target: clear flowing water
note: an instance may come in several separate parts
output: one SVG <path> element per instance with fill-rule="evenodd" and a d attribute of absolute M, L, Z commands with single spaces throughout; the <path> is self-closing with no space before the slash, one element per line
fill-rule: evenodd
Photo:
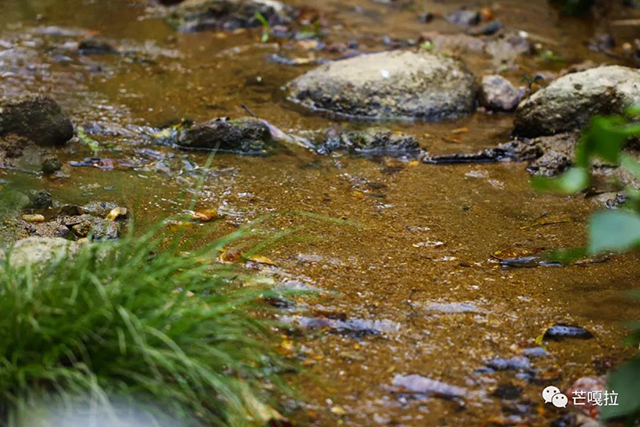
<path fill-rule="evenodd" d="M 275 266 L 256 266 L 269 274 L 322 289 L 326 292 L 287 311 L 285 320 L 313 327 L 305 336 L 282 336 L 282 351 L 295 353 L 318 381 L 304 380 L 305 404 L 294 412 L 294 420 L 313 425 L 486 425 L 504 420 L 515 407 L 526 425 L 545 425 L 565 411 L 544 405 L 539 393 L 549 383 L 565 389 L 581 376 L 594 376 L 608 360 L 618 363 L 634 352 L 622 345 L 623 322 L 639 317 L 638 305 L 623 294 L 640 283 L 638 255 L 613 256 L 603 262 L 554 268 L 502 269 L 496 259 L 583 244 L 585 219 L 598 205 L 591 199 L 536 194 L 530 187 L 524 163 L 440 166 L 388 159 L 366 159 L 337 155 L 323 158 L 302 147 L 287 146 L 267 158 L 216 154 L 198 202 L 203 207 L 216 207 L 227 216 L 218 223 L 197 225 L 184 238 L 198 246 L 253 219 L 269 215 L 264 224 L 265 235 L 296 229 L 294 233 L 268 246 L 264 253 Z M 314 65 L 286 66 L 268 60 L 274 54 L 305 60 L 337 56 L 276 38 L 262 44 L 259 30 L 179 34 L 157 17 L 157 9 L 142 1 L 0 0 L 0 94 L 7 96 L 33 92 L 52 93 L 77 124 L 89 129 L 103 128 L 99 156 L 120 162 L 113 170 L 68 167 L 69 179 L 50 180 L 20 171 L 0 170 L 0 178 L 49 190 L 58 201 L 76 204 L 97 200 L 114 201 L 132 210 L 140 227 L 184 210 L 197 178 L 190 170 L 207 162 L 207 153 L 183 153 L 139 137 L 136 126 L 160 126 L 186 119 L 201 121 L 223 116 L 240 117 L 250 112 L 293 134 L 310 137 L 332 126 L 350 126 L 302 111 L 286 101 L 281 86 Z M 299 0 L 290 2 L 322 18 L 327 44 L 357 41 L 363 51 L 385 49 L 384 39 L 415 40 L 425 31 L 462 32 L 441 19 L 425 25 L 416 19 L 420 11 L 445 13 L 462 5 L 479 6 L 479 2 L 392 2 L 391 6 L 367 0 Z M 615 63 L 618 59 L 589 51 L 585 42 L 605 26 L 602 22 L 563 18 L 543 0 L 524 1 L 494 1 L 494 14 L 509 30 L 524 31 L 567 61 L 560 63 L 544 61 L 538 56 L 522 57 L 506 75 L 516 83 L 524 76 L 586 60 Z M 390 123 L 385 125 L 416 136 L 431 153 L 469 152 L 508 141 L 513 116 L 478 112 L 470 117 L 442 123 Z M 555 322 L 574 323 L 589 329 L 596 337 L 587 341 L 570 340 L 545 345 L 550 356 L 531 360 L 536 379 L 517 372 L 477 373 L 491 357 L 521 357 L 523 349 L 537 346 L 535 339 Z M 393 384 L 395 376 L 417 374 L 467 390 L 463 399 L 401 394 Z M 130 53 L 126 55 L 77 56 L 73 43 L 89 34 L 99 34 Z M 487 55 L 462 52 L 461 57 L 478 76 L 495 72 L 495 65 Z M 79 161 L 92 152 L 76 139 L 56 153 L 64 161 Z M 523 395 L 508 402 L 491 395 L 503 383 L 522 387 Z M 616 35 L 630 38 L 629 27 L 615 27 Z M 329 216 L 333 222 L 300 212 Z M 451 130 L 468 128 L 453 139 Z"/>

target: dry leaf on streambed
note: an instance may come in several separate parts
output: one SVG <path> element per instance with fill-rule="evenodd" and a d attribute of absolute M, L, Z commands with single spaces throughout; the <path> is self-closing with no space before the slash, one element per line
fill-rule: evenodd
<path fill-rule="evenodd" d="M 545 249 L 541 247 L 537 247 L 535 248 L 511 248 L 504 250 L 495 251 L 492 255 L 492 257 L 498 260 L 503 261 L 507 259 L 521 258 L 524 257 L 535 255 L 539 253 Z"/>
<path fill-rule="evenodd" d="M 456 135 L 467 133 L 469 132 L 469 129 L 467 127 L 463 127 L 461 128 L 453 129 L 451 132 L 451 134 Z"/>
<path fill-rule="evenodd" d="M 219 260 L 221 263 L 228 264 L 242 263 L 250 261 L 261 264 L 275 266 L 276 264 L 274 261 L 262 255 L 256 254 L 251 255 L 247 257 L 241 251 L 236 249 L 222 248 L 220 251 Z"/>
<path fill-rule="evenodd" d="M 107 220 L 114 221 L 119 218 L 122 217 L 122 218 L 126 218 L 128 214 L 128 210 L 125 208 L 121 207 L 117 207 L 112 209 L 106 217 Z"/>
<path fill-rule="evenodd" d="M 275 425 L 280 425 L 282 421 L 287 421 L 277 410 L 267 404 L 264 403 L 257 399 L 247 386 L 243 391 L 243 399 L 246 406 L 249 410 L 253 418 L 260 424 L 257 425 L 270 425 L 271 423 L 275 423 Z"/>
<path fill-rule="evenodd" d="M 216 208 L 206 208 L 204 209 L 195 209 L 191 214 L 191 219 L 195 221 L 204 222 L 209 222 L 215 219 L 221 218 Z"/>
<path fill-rule="evenodd" d="M 524 230 L 531 228 L 546 226 L 573 222 L 573 218 L 563 217 L 550 217 L 545 214 L 540 217 L 531 223 L 520 227 L 523 231 Z"/>

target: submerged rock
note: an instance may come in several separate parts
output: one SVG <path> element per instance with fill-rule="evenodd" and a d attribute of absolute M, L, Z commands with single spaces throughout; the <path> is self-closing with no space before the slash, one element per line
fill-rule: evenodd
<path fill-rule="evenodd" d="M 593 115 L 614 114 L 620 114 L 627 108 L 640 102 L 640 70 L 619 66 L 606 66 L 566 75 L 556 80 L 521 103 L 516 111 L 515 130 L 516 135 L 531 137 L 548 135 L 575 130 L 585 126 Z"/>
<path fill-rule="evenodd" d="M 328 136 L 326 142 L 318 148 L 318 152 L 325 154 L 338 150 L 346 151 L 351 154 L 366 156 L 381 156 L 406 157 L 419 157 L 423 152 L 415 138 L 413 136 L 380 128 L 372 128 L 364 130 L 348 131 Z"/>
<path fill-rule="evenodd" d="M 517 89 L 508 80 L 501 76 L 497 75 L 492 75 L 483 77 L 480 88 L 479 95 L 479 103 L 488 109 L 498 111 L 514 111 L 526 94 L 526 90 L 523 86 Z"/>
<path fill-rule="evenodd" d="M 25 147 L 32 143 L 27 139 L 14 134 L 10 134 L 5 136 L 0 136 L 0 168 L 11 167 L 15 162 L 15 160 L 23 154 Z"/>
<path fill-rule="evenodd" d="M 54 173 L 62 169 L 62 163 L 57 157 L 53 156 L 48 156 L 43 159 L 41 166 L 42 173 L 49 175 Z"/>
<path fill-rule="evenodd" d="M 206 30 L 211 28 L 230 29 L 257 27 L 263 25 L 256 16 L 260 14 L 271 26 L 289 23 L 295 14 L 293 8 L 275 0 L 187 0 L 174 7 L 167 21 L 179 30 L 187 32 Z"/>
<path fill-rule="evenodd" d="M 90 37 L 81 41 L 78 46 L 78 53 L 82 55 L 97 55 L 114 54 L 119 52 L 112 44 L 105 40 L 94 37 Z"/>
<path fill-rule="evenodd" d="M 584 328 L 576 325 L 560 324 L 556 324 L 552 326 L 544 333 L 543 338 L 544 340 L 561 341 L 567 339 L 582 339 L 584 340 L 593 338 L 593 334 Z"/>
<path fill-rule="evenodd" d="M 451 385 L 440 381 L 430 379 L 426 377 L 417 374 L 409 375 L 403 375 L 397 374 L 392 381 L 392 385 L 396 393 L 418 394 L 420 395 L 433 396 L 447 399 L 462 398 L 467 394 L 466 388 Z"/>
<path fill-rule="evenodd" d="M 262 120 L 251 118 L 244 118 L 236 120 L 217 119 L 204 123 L 195 125 L 181 132 L 177 141 L 177 146 L 184 149 L 197 150 L 215 150 L 221 152 L 226 152 L 257 155 L 266 153 L 266 145 L 271 139 L 271 134 L 268 126 Z"/>
<path fill-rule="evenodd" d="M 516 385 L 508 384 L 501 384 L 492 392 L 491 396 L 504 400 L 515 400 L 521 397 L 523 391 L 522 387 Z"/>
<path fill-rule="evenodd" d="M 45 209 L 51 207 L 53 203 L 52 197 L 50 193 L 44 190 L 38 191 L 33 190 L 29 195 L 30 201 L 29 208 L 34 209 Z"/>
<path fill-rule="evenodd" d="M 372 335 L 391 334 L 397 333 L 400 329 L 400 324 L 386 319 L 380 320 L 359 319 L 357 318 L 348 319 L 330 318 L 322 316 L 316 317 L 294 316 L 283 316 L 279 319 L 284 323 L 290 323 L 306 329 L 325 329 L 332 333 L 352 337 L 360 338 Z"/>
<path fill-rule="evenodd" d="M 526 357 L 519 356 L 519 357 L 506 358 L 496 357 L 485 362 L 487 367 L 492 369 L 496 371 L 511 371 L 526 370 L 530 368 L 531 364 L 530 360 Z"/>
<path fill-rule="evenodd" d="M 24 96 L 0 101 L 0 137 L 12 134 L 23 137 L 41 146 L 58 146 L 64 144 L 73 137 L 73 127 L 71 122 L 63 112 L 59 105 L 52 98 L 45 96 Z"/>
<path fill-rule="evenodd" d="M 552 136 L 547 136 L 530 139 L 524 138 L 515 140 L 502 144 L 497 147 L 483 150 L 479 152 L 433 156 L 424 159 L 426 163 L 439 164 L 482 163 L 502 161 L 506 160 L 515 161 L 529 161 L 527 170 L 534 175 L 554 176 L 564 171 L 571 166 L 574 155 L 575 147 L 580 136 L 575 133 L 565 133 Z"/>
<path fill-rule="evenodd" d="M 111 240 L 119 238 L 119 230 L 117 224 L 113 221 L 89 215 L 79 215 L 81 216 L 67 217 L 62 217 L 57 220 L 63 225 L 72 231 L 75 237 L 79 239 L 82 238 L 90 237 L 94 240 Z"/>
<path fill-rule="evenodd" d="M 449 14 L 446 18 L 448 22 L 455 25 L 466 26 L 470 26 L 477 25 L 481 20 L 481 16 L 479 12 L 471 10 L 464 9 L 460 9 Z"/>
<path fill-rule="evenodd" d="M 288 85 L 289 99 L 313 110 L 326 111 L 347 117 L 392 118 L 414 118 L 428 120 L 434 120 L 468 114 L 475 110 L 476 83 L 473 74 L 458 60 L 449 57 L 423 52 L 393 51 L 360 56 L 323 65 L 297 78 Z"/>

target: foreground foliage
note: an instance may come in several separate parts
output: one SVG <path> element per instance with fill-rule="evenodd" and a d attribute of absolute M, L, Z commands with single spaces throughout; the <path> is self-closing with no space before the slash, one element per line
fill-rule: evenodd
<path fill-rule="evenodd" d="M 254 316 L 259 292 L 239 289 L 231 282 L 232 266 L 211 265 L 221 247 L 247 231 L 242 230 L 197 253 L 185 255 L 179 252 L 175 243 L 164 249 L 153 231 L 138 239 L 131 234 L 119 242 L 85 245 L 77 252 L 39 266 L 14 266 L 5 257 L 0 270 L 0 424 L 25 425 L 24 418 L 37 402 L 52 401 L 86 405 L 136 401 L 136 405 L 144 407 L 144 417 L 156 420 L 167 414 L 178 425 L 263 425 L 278 414 L 268 403 L 275 393 L 286 389 L 277 377 L 285 365 L 271 350 L 269 326 Z"/>
<path fill-rule="evenodd" d="M 625 116 L 597 117 L 593 119 L 589 128 L 585 131 L 577 148 L 574 166 L 558 178 L 537 178 L 533 180 L 534 187 L 543 191 L 557 191 L 567 194 L 574 194 L 587 188 L 591 180 L 590 172 L 592 161 L 596 158 L 603 159 L 607 164 L 618 165 L 640 181 L 640 162 L 622 150 L 631 138 L 640 136 L 640 106 L 629 110 Z M 567 260 L 584 255 L 593 255 L 605 252 L 623 252 L 640 249 L 640 190 L 627 186 L 624 190 L 627 200 L 620 208 L 597 212 L 591 216 L 589 223 L 589 242 L 587 247 L 559 254 L 559 258 Z M 611 375 L 609 379 L 609 388 L 619 393 L 619 406 L 603 406 L 602 411 L 602 418 L 606 420 L 624 418 L 631 422 L 640 419 L 640 354 Z M 640 343 L 640 321 L 631 325 L 630 342 L 637 347 Z"/>

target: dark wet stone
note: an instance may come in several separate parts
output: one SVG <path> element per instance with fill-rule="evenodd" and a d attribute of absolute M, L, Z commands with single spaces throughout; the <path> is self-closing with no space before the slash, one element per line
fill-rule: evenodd
<path fill-rule="evenodd" d="M 257 13 L 261 14 L 269 23 L 272 27 L 289 23 L 295 15 L 294 9 L 276 0 L 186 0 L 173 8 L 172 12 L 168 19 L 169 23 L 181 31 L 189 32 L 198 31 L 214 28 L 223 29 L 231 29 L 255 27 L 259 27 L 263 24 L 256 17 Z"/>
<path fill-rule="evenodd" d="M 471 26 L 476 25 L 481 21 L 481 16 L 479 12 L 465 9 L 462 9 L 455 11 L 447 16 L 446 19 L 449 23 L 462 26 Z"/>
<path fill-rule="evenodd" d="M 10 167 L 15 166 L 15 160 L 22 155 L 26 146 L 32 144 L 28 139 L 12 134 L 4 136 L 0 136 L 0 168 Z"/>
<path fill-rule="evenodd" d="M 588 43 L 589 50 L 606 54 L 611 54 L 616 45 L 614 37 L 610 34 L 604 33 L 600 33 L 591 38 Z"/>
<path fill-rule="evenodd" d="M 503 406 L 501 409 L 502 413 L 509 415 L 522 415 L 535 414 L 537 406 L 531 402 L 527 401 L 525 402 L 511 404 L 508 406 Z"/>
<path fill-rule="evenodd" d="M 366 156 L 419 157 L 423 152 L 415 138 L 413 136 L 380 128 L 371 128 L 364 130 L 348 131 L 335 134 L 333 132 L 329 132 L 325 143 L 318 148 L 318 152 L 325 154 L 338 150 L 347 152 L 351 154 Z"/>
<path fill-rule="evenodd" d="M 528 357 L 538 358 L 541 357 L 545 357 L 549 356 L 549 354 L 544 348 L 540 347 L 531 347 L 533 348 L 528 348 L 523 350 L 523 354 Z"/>
<path fill-rule="evenodd" d="M 418 17 L 419 21 L 423 23 L 430 23 L 434 18 L 434 14 L 430 12 L 422 12 Z"/>
<path fill-rule="evenodd" d="M 501 384 L 492 392 L 491 396 L 501 399 L 506 400 L 514 400 L 519 398 L 522 394 L 523 389 L 519 386 L 508 384 Z"/>
<path fill-rule="evenodd" d="M 535 255 L 531 256 L 520 257 L 516 258 L 504 259 L 500 261 L 500 266 L 506 268 L 524 268 L 547 267 L 558 267 L 562 266 L 562 263 L 554 261 L 550 261 L 547 257 Z"/>
<path fill-rule="evenodd" d="M 29 208 L 36 209 L 45 209 L 52 206 L 53 202 L 51 194 L 44 190 L 39 191 L 33 191 L 29 194 L 30 202 Z"/>
<path fill-rule="evenodd" d="M 497 371 L 510 371 L 525 370 L 530 368 L 531 364 L 530 360 L 526 357 L 520 357 L 506 358 L 496 357 L 487 361 L 486 361 L 485 365 L 488 367 Z"/>
<path fill-rule="evenodd" d="M 560 341 L 567 339 L 580 339 L 585 340 L 593 338 L 593 334 L 584 328 L 576 325 L 560 324 L 555 324 L 548 329 L 544 334 L 543 337 L 544 340 Z"/>
<path fill-rule="evenodd" d="M 579 129 L 585 126 L 593 115 L 600 115 L 621 114 L 630 106 L 640 103 L 640 70 L 619 66 L 604 66 L 566 75 L 557 79 L 545 88 L 540 90 L 527 99 L 520 103 L 516 112 L 515 128 L 514 132 L 518 135 L 528 137 L 550 135 Z"/>
<path fill-rule="evenodd" d="M 24 96 L 22 97 L 10 98 L 0 101 L 0 137 L 13 134 L 23 137 L 39 145 L 46 146 L 56 146 L 64 144 L 73 137 L 73 126 L 60 107 L 52 98 L 45 96 Z"/>
<path fill-rule="evenodd" d="M 43 161 L 41 165 L 41 169 L 45 174 L 49 175 L 61 170 L 62 164 L 58 158 L 54 156 L 47 156 Z"/>
<path fill-rule="evenodd" d="M 469 114 L 475 110 L 475 97 L 477 88 L 474 76 L 462 63 L 453 58 L 426 52 L 415 52 L 398 50 L 364 55 L 325 64 L 297 78 L 288 85 L 289 99 L 315 111 L 323 111 L 346 117 L 388 118 L 392 119 L 405 118 L 415 118 L 425 120 L 436 120 Z"/>
<path fill-rule="evenodd" d="M 78 53 L 82 55 L 96 55 L 113 54 L 118 53 L 117 49 L 111 44 L 108 41 L 93 37 L 91 37 L 83 40 L 79 43 L 78 48 Z"/>
<path fill-rule="evenodd" d="M 180 148 L 194 150 L 203 150 L 255 155 L 266 153 L 266 145 L 271 139 L 271 134 L 269 128 L 263 121 L 252 118 L 245 118 L 236 120 L 217 119 L 204 123 L 195 125 L 181 132 L 176 145 Z"/>
<path fill-rule="evenodd" d="M 58 220 L 55 220 L 42 223 L 24 223 L 23 225 L 26 232 L 28 236 L 40 237 L 55 238 L 66 238 L 69 236 L 70 232 L 69 228 L 68 228 L 62 224 Z"/>
<path fill-rule="evenodd" d="M 484 35 L 486 36 L 495 34 L 501 30 L 504 26 L 498 21 L 492 21 L 478 28 L 468 29 L 467 33 L 474 36 Z"/>
<path fill-rule="evenodd" d="M 514 146 L 514 143 L 507 143 L 495 148 L 487 149 L 474 153 L 464 154 L 466 153 L 444 155 L 440 155 L 425 157 L 424 162 L 430 164 L 457 164 L 480 163 L 491 163 L 506 160 L 521 161 L 526 159 L 521 156 Z"/>
<path fill-rule="evenodd" d="M 531 139 L 525 138 L 517 139 L 490 149 L 486 149 L 476 153 L 463 153 L 428 157 L 423 160 L 427 163 L 436 164 L 488 163 L 507 160 L 516 161 L 528 161 L 527 170 L 535 175 L 554 176 L 564 171 L 571 165 L 579 135 L 574 133 L 566 133 L 552 136 L 548 136 Z M 524 266 L 535 266 L 536 259 L 516 261 L 512 264 L 520 264 Z"/>
<path fill-rule="evenodd" d="M 474 370 L 473 373 L 478 375 L 493 374 L 496 372 L 494 369 L 486 367 L 482 367 Z"/>
<path fill-rule="evenodd" d="M 553 150 L 545 153 L 537 159 L 531 162 L 527 168 L 528 171 L 535 175 L 548 176 L 554 176 L 566 171 L 572 164 L 573 160 L 570 156 L 563 152 Z"/>
<path fill-rule="evenodd" d="M 535 371 L 531 370 L 524 370 L 516 373 L 515 376 L 517 379 L 529 382 L 530 383 L 537 383 L 541 381 L 544 382 L 544 380 L 540 380 L 537 376 Z"/>
<path fill-rule="evenodd" d="M 119 236 L 119 231 L 116 223 L 99 217 L 88 215 L 79 215 L 81 216 L 63 217 L 59 218 L 60 222 L 74 233 L 76 238 L 80 238 L 91 237 L 95 240 L 104 240 L 117 239 Z"/>
<path fill-rule="evenodd" d="M 549 176 L 554 176 L 559 174 L 571 166 L 574 155 L 575 147 L 579 139 L 579 135 L 574 133 L 566 133 L 550 136 L 540 137 L 532 139 L 525 139 L 513 141 L 509 147 L 519 157 L 523 160 L 528 160 L 529 164 L 526 169 L 534 175 Z"/>
<path fill-rule="evenodd" d="M 61 216 L 74 216 L 81 215 L 85 213 L 83 209 L 79 206 L 73 205 L 63 205 L 65 206 L 61 206 L 58 210 L 58 215 Z"/>
<path fill-rule="evenodd" d="M 347 320 L 331 319 L 324 317 L 300 317 L 284 316 L 280 319 L 285 323 L 292 323 L 297 325 L 306 329 L 326 329 L 332 333 L 358 338 L 373 335 L 389 334 L 396 333 L 400 327 L 397 323 L 387 320 L 345 319 Z"/>
<path fill-rule="evenodd" d="M 447 399 L 462 398 L 467 394 L 466 388 L 450 385 L 440 381 L 430 379 L 420 375 L 401 375 L 397 374 L 392 381 L 393 391 L 397 393 L 416 394 L 428 396 L 433 396 Z"/>
<path fill-rule="evenodd" d="M 94 201 L 84 205 L 80 208 L 82 212 L 89 214 L 95 215 L 104 216 L 110 212 L 110 211 L 118 206 L 116 202 L 106 202 Z"/>
<path fill-rule="evenodd" d="M 576 416 L 575 414 L 564 414 L 557 418 L 552 421 L 550 425 L 552 427 L 577 427 Z"/>
<path fill-rule="evenodd" d="M 599 196 L 598 200 L 601 200 L 607 209 L 611 209 L 616 208 L 628 202 L 629 198 L 627 194 L 623 193 L 611 192 L 607 192 L 609 193 L 604 193 Z"/>
<path fill-rule="evenodd" d="M 480 85 L 479 98 L 479 104 L 490 110 L 501 111 L 514 111 L 526 94 L 526 88 L 522 87 L 516 89 L 510 81 L 499 75 L 484 76 Z"/>

